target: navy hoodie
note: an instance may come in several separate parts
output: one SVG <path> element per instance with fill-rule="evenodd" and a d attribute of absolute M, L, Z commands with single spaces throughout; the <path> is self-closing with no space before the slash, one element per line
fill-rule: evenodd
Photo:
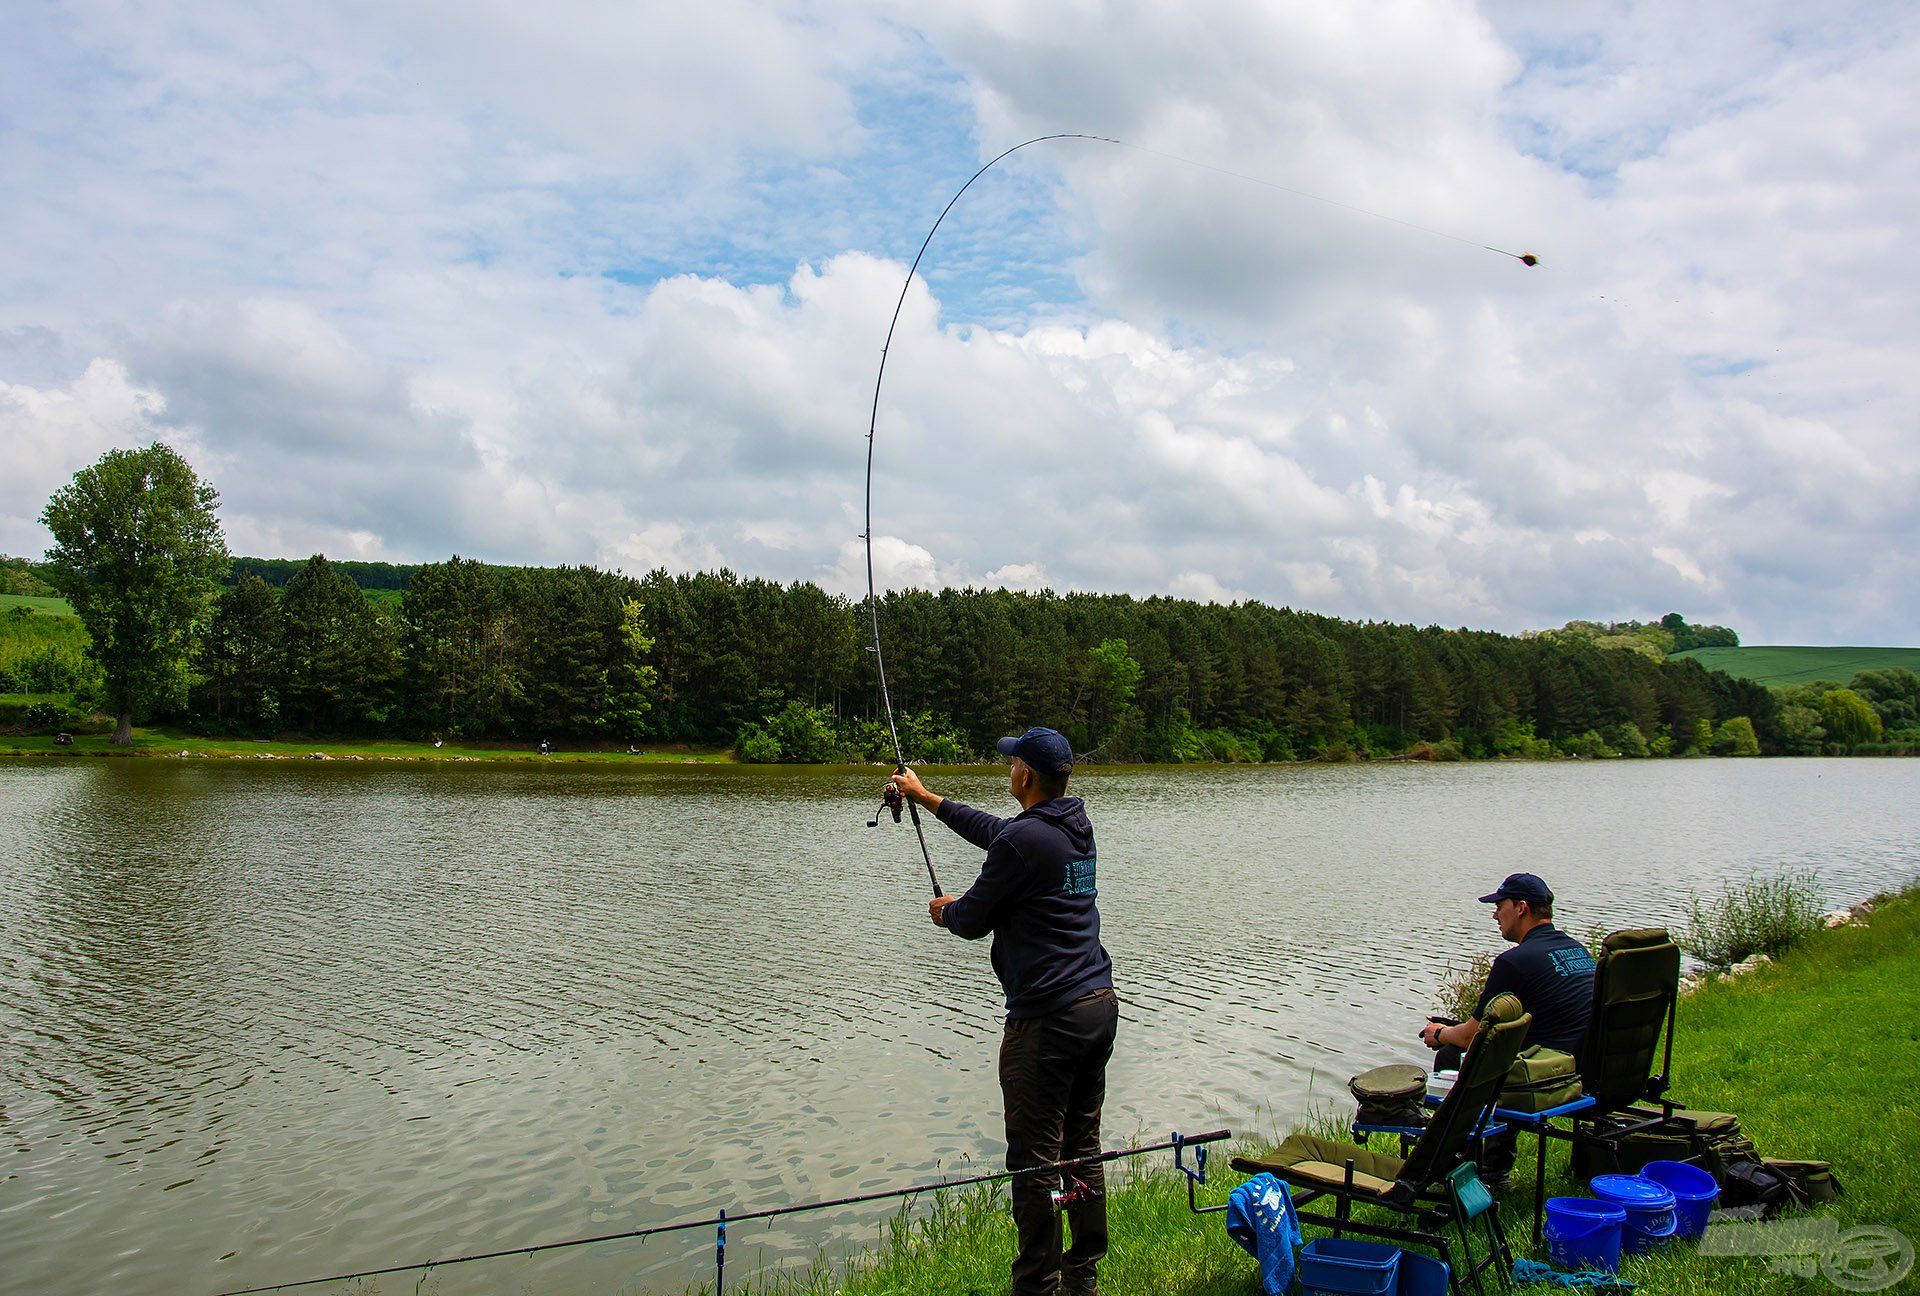
<path fill-rule="evenodd" d="M 1046 1015 L 1095 990 L 1112 987 L 1111 962 L 1101 943 L 1095 884 L 1096 854 L 1092 829 L 1080 798 L 1068 796 L 1042 801 L 1009 820 L 946 798 L 936 816 L 964 839 L 987 851 L 979 878 L 965 894 L 948 905 L 943 914 L 947 929 L 970 941 L 993 933 L 991 961 L 1005 993 L 1009 1019 Z"/>

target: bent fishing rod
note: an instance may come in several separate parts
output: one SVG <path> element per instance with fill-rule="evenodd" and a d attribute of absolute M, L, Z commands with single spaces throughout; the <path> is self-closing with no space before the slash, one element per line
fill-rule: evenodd
<path fill-rule="evenodd" d="M 1031 138 L 1003 151 L 983 165 L 954 194 L 929 229 L 907 273 L 890 320 L 877 371 L 870 412 L 865 481 L 865 528 L 863 532 L 872 643 L 868 650 L 873 654 L 888 732 L 896 760 L 895 773 L 906 771 L 884 660 L 873 559 L 873 472 L 878 408 L 888 360 L 904 302 L 919 267 L 942 223 L 972 185 L 1002 160 L 1032 145 L 1059 140 L 1081 140 L 1111 145 L 1158 157 L 1388 222 L 1512 258 L 1531 268 L 1540 260 L 1534 253 L 1515 253 L 1428 226 L 1229 169 L 1109 137 L 1083 133 L 1054 133 Z M 916 802 L 905 799 L 934 896 L 942 895 Z M 885 789 L 882 811 L 890 811 L 895 822 L 901 819 L 903 797 L 891 782 Z M 867 825 L 878 827 L 880 810 Z"/>
<path fill-rule="evenodd" d="M 973 183 L 1004 158 L 1034 144 L 1057 139 L 1082 139 L 1114 144 L 1119 142 L 1106 137 L 1067 133 L 1037 137 L 1011 147 L 987 162 L 954 194 L 929 229 L 907 273 L 890 320 L 876 376 L 870 412 L 865 483 L 865 517 L 864 542 L 873 653 L 889 736 L 896 759 L 896 773 L 907 770 L 885 669 L 873 559 L 873 469 L 878 407 L 888 359 L 900 315 L 917 270 L 941 224 Z M 934 897 L 942 896 L 916 802 L 906 801 Z M 884 803 L 897 823 L 901 813 L 901 793 L 889 782 Z M 868 826 L 877 826 L 878 814 Z"/>
<path fill-rule="evenodd" d="M 714 1216 L 631 1230 L 410 1263 L 223 1292 L 219 1296 L 259 1296 L 264 1293 L 512 1257 L 614 1241 L 639 1239 L 702 1228 L 718 1227 L 722 1249 L 727 1225 L 869 1203 L 896 1197 L 912 1197 L 943 1190 L 1090 1167 L 1150 1153 L 1173 1150 L 1177 1159 L 1185 1148 L 1200 1148 L 1232 1138 L 1231 1130 L 1221 1129 L 1195 1135 L 1173 1134 L 1169 1140 L 1149 1145 L 1111 1150 L 1040 1165 L 830 1199 L 734 1214 L 722 1210 Z M 1200 1178 L 1204 1177 L 1205 1160 L 1201 1162 Z"/>

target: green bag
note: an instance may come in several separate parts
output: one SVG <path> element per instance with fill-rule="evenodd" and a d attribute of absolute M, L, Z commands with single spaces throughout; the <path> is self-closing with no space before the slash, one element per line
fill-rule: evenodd
<path fill-rule="evenodd" d="M 1845 1191 L 1832 1172 L 1831 1163 L 1824 1161 L 1763 1158 L 1760 1165 L 1784 1180 L 1789 1193 L 1800 1207 L 1832 1203 Z"/>
<path fill-rule="evenodd" d="M 1734 1114 L 1702 1111 L 1676 1110 L 1672 1124 L 1660 1124 L 1606 1140 L 1610 1131 L 1645 1120 L 1630 1113 L 1604 1117 L 1593 1123 L 1594 1132 L 1600 1138 L 1575 1141 L 1573 1164 L 1574 1178 L 1584 1181 L 1600 1173 L 1636 1174 L 1650 1160 L 1672 1160 L 1698 1164 L 1724 1185 L 1730 1167 L 1741 1164 L 1757 1164 L 1762 1160 Z"/>
<path fill-rule="evenodd" d="M 1577 1058 L 1572 1054 L 1534 1044 L 1522 1050 L 1507 1073 L 1498 1100 L 1498 1106 L 1516 1111 L 1537 1112 L 1570 1102 L 1582 1096 L 1582 1085 Z"/>
<path fill-rule="evenodd" d="M 1700 1111 L 1681 1111 L 1676 1115 L 1692 1122 L 1693 1158 L 1719 1181 L 1724 1181 L 1728 1169 L 1736 1164 L 1759 1164 L 1762 1158 L 1752 1141 L 1743 1133 L 1737 1116 L 1732 1114 Z"/>
<path fill-rule="evenodd" d="M 1391 1064 L 1374 1068 L 1349 1079 L 1349 1089 L 1357 1104 L 1356 1124 L 1419 1128 L 1428 1122 L 1423 1102 L 1428 1074 L 1424 1069 L 1409 1064 Z"/>

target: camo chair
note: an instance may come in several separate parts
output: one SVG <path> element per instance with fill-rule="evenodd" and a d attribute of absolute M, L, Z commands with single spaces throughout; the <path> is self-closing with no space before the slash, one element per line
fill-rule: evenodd
<path fill-rule="evenodd" d="M 1432 1248 L 1449 1266 L 1452 1292 L 1463 1292 L 1463 1275 L 1482 1293 L 1484 1271 L 1493 1269 L 1505 1284 L 1513 1258 L 1491 1199 L 1470 1169 L 1471 1142 L 1488 1120 L 1507 1072 L 1522 1047 L 1531 1019 L 1515 995 L 1499 994 L 1485 1007 L 1479 1031 L 1464 1057 L 1458 1078 L 1407 1157 L 1398 1157 L 1312 1134 L 1294 1133 L 1267 1157 L 1234 1157 L 1232 1168 L 1247 1174 L 1272 1173 L 1290 1185 L 1300 1220 L 1327 1226 L 1336 1237 L 1349 1233 Z M 1390 1224 L 1352 1216 L 1355 1204 L 1377 1207 L 1401 1218 Z M 1476 1263 L 1471 1235 L 1484 1225 L 1490 1253 Z M 1445 1229 L 1455 1225 L 1465 1264 L 1455 1266 Z M 1309 1209 L 1321 1198 L 1331 1198 L 1332 1211 Z"/>
<path fill-rule="evenodd" d="M 1575 1120 L 1573 1134 L 1575 1178 L 1624 1168 L 1622 1143 L 1646 1145 L 1661 1135 L 1673 1135 L 1675 1148 L 1683 1147 L 1697 1120 L 1665 1096 L 1671 1077 L 1674 1020 L 1677 1009 L 1681 951 L 1665 929 L 1632 929 L 1609 933 L 1597 954 L 1592 1007 L 1579 1063 L 1585 1095 L 1596 1099 L 1596 1106 Z"/>

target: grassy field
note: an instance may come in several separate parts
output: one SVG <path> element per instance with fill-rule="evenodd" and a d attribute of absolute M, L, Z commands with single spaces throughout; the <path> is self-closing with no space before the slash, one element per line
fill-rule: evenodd
<path fill-rule="evenodd" d="M 58 597 L 0 594 L 0 615 L 15 607 L 29 607 L 37 613 L 50 616 L 73 616 L 73 610 L 66 600 Z"/>
<path fill-rule="evenodd" d="M 15 606 L 28 606 L 40 613 L 53 616 L 72 616 L 74 610 L 65 599 L 53 597 L 13 595 L 0 595 L 0 614 Z M 364 590 L 363 595 L 376 606 L 397 608 L 404 596 L 404 591 L 394 590 Z"/>
<path fill-rule="evenodd" d="M 1674 658 L 1692 658 L 1707 668 L 1771 686 L 1806 684 L 1821 679 L 1845 684 L 1861 671 L 1902 667 L 1920 672 L 1920 648 L 1868 647 L 1745 646 L 1736 648 L 1705 648 L 1674 654 Z"/>
<path fill-rule="evenodd" d="M 1910 989 L 1920 977 L 1920 892 L 1911 891 L 1874 912 L 1869 925 L 1820 933 L 1780 962 L 1738 979 L 1713 982 L 1681 1003 L 1675 1053 L 1675 1095 L 1701 1110 L 1735 1111 L 1764 1155 L 1829 1159 L 1847 1194 L 1824 1211 L 1844 1230 L 1867 1223 L 1891 1227 L 1920 1244 L 1920 1005 Z M 1003 1200 L 987 1191 L 952 1197 L 896 1222 L 885 1245 L 850 1266 L 819 1262 L 810 1273 L 769 1276 L 749 1289 L 784 1296 L 919 1296 L 924 1292 L 995 1296 L 1004 1290 L 1013 1241 Z M 1113 1192 L 1110 1211 L 1114 1248 L 1099 1277 L 1106 1296 L 1252 1296 L 1259 1291 L 1252 1260 L 1225 1237 L 1220 1217 L 1188 1214 L 1183 1180 L 1163 1166 Z M 1661 1254 L 1628 1259 L 1621 1274 L 1650 1296 L 1707 1296 L 1840 1291 L 1826 1280 L 1772 1272 L 1765 1258 L 1705 1256 L 1685 1245 Z M 1509 1238 L 1527 1254 L 1532 1207 L 1531 1175 L 1516 1175 L 1516 1187 L 1501 1205 Z M 1579 1195 L 1568 1179 L 1566 1145 L 1556 1142 L 1549 1162 L 1548 1195 Z M 1240 1178 L 1228 1170 L 1204 1194 L 1217 1203 Z M 1920 1292 L 1920 1274 L 1911 1274 L 1889 1292 Z M 1522 1138 L 1520 1168 L 1531 1169 L 1533 1142 Z"/>

